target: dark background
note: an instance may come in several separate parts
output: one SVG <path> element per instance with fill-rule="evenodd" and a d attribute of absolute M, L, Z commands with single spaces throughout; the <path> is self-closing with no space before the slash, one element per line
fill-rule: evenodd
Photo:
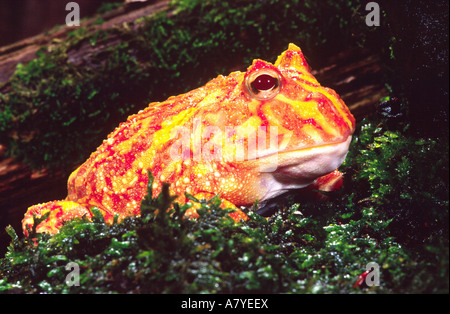
<path fill-rule="evenodd" d="M 65 10 L 66 5 L 71 0 L 0 0 L 0 46 L 6 45 L 25 38 L 36 35 L 52 28 L 56 25 L 61 25 L 65 24 L 66 15 L 71 12 Z M 100 8 L 103 3 L 121 2 L 117 0 L 76 0 L 80 7 L 80 19 L 94 14 Z"/>

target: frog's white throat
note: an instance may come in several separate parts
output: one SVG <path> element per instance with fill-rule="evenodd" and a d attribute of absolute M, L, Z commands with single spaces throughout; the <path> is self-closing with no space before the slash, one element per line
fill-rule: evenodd
<path fill-rule="evenodd" d="M 261 196 L 260 201 L 270 199 L 284 193 L 288 190 L 303 188 L 313 183 L 318 178 L 334 171 L 344 162 L 352 137 L 350 136 L 344 141 L 339 143 L 331 144 L 299 150 L 290 151 L 259 159 L 260 183 L 259 181 L 260 191 L 265 194 Z"/>

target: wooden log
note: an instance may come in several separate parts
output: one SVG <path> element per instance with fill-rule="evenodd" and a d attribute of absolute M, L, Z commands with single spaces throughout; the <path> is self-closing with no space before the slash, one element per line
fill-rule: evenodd
<path fill-rule="evenodd" d="M 67 34 L 75 29 L 74 27 L 64 26 L 52 31 L 34 36 L 0 48 L 0 92 L 4 93 L 8 92 L 7 82 L 16 69 L 18 63 L 24 64 L 36 57 L 36 53 L 41 47 L 50 45 L 54 42 L 65 38 Z M 141 18 L 163 10 L 168 8 L 169 0 L 160 0 L 156 1 L 151 1 L 135 3 L 129 3 L 117 9 L 99 16 L 93 17 L 81 22 L 80 27 L 87 27 L 90 31 L 94 32 L 100 29 L 108 29 L 126 23 L 131 23 Z M 104 22 L 101 24 L 95 25 L 100 17 Z"/>

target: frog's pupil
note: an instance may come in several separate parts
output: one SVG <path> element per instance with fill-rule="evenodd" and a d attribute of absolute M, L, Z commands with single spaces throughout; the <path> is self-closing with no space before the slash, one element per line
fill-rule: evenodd
<path fill-rule="evenodd" d="M 263 74 L 259 76 L 252 82 L 252 87 L 255 89 L 260 91 L 269 90 L 277 86 L 277 79 L 267 74 Z"/>

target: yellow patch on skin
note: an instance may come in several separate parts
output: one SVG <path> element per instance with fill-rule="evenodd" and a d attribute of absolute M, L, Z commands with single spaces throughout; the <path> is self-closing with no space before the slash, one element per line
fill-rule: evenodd
<path fill-rule="evenodd" d="M 261 105 L 261 101 L 255 99 L 251 99 L 249 103 L 248 102 L 248 106 L 249 112 L 253 115 L 257 115 L 258 111 L 257 111 L 259 106 Z"/>
<path fill-rule="evenodd" d="M 256 133 L 254 132 L 257 132 L 258 128 L 261 124 L 261 119 L 257 116 L 252 116 L 239 126 L 237 128 L 237 136 L 239 137 L 243 137 L 247 138 L 251 135 Z"/>
<path fill-rule="evenodd" d="M 172 162 L 162 169 L 162 172 L 160 176 L 160 181 L 163 182 L 167 180 L 170 176 L 174 176 L 175 178 L 179 177 L 179 176 L 181 172 L 181 161 L 175 161 L 177 162 Z"/>
<path fill-rule="evenodd" d="M 319 143 L 325 141 L 315 127 L 311 125 L 305 124 L 302 128 L 303 132 L 309 136 L 315 143 Z"/>
<path fill-rule="evenodd" d="M 143 168 L 138 165 L 144 165 L 149 168 L 153 167 L 154 161 L 154 157 L 156 153 L 160 151 L 165 144 L 171 139 L 172 132 L 175 128 L 183 125 L 194 115 L 197 109 L 193 107 L 185 110 L 174 116 L 173 116 L 171 120 L 165 121 L 161 124 L 161 129 L 157 131 L 153 134 L 153 139 L 151 147 L 147 150 L 142 152 L 142 153 L 133 163 L 132 168 Z"/>
<path fill-rule="evenodd" d="M 135 143 L 136 142 L 138 137 L 142 136 L 143 134 L 149 127 L 150 120 L 146 119 L 139 122 L 140 125 L 137 131 L 128 139 L 121 142 L 117 144 L 116 149 L 118 151 L 127 152 L 131 150 L 133 143 Z M 132 125 L 130 125 L 129 128 L 132 128 Z"/>
<path fill-rule="evenodd" d="M 198 178 L 199 178 L 203 177 L 211 172 L 211 167 L 206 164 L 198 163 L 193 167 L 193 173 L 195 173 L 197 177 Z"/>
<path fill-rule="evenodd" d="M 280 101 L 287 103 L 296 111 L 296 113 L 300 118 L 305 120 L 310 119 L 314 119 L 318 125 L 320 125 L 325 132 L 332 136 L 336 136 L 339 135 L 338 130 L 330 124 L 327 120 L 315 105 L 311 105 L 311 103 L 307 101 L 298 101 L 290 99 L 283 95 L 279 93 L 275 98 Z"/>
<path fill-rule="evenodd" d="M 305 84 L 305 85 L 301 86 L 307 91 L 320 93 L 322 94 L 332 102 L 335 108 L 338 112 L 338 115 L 344 119 L 350 129 L 353 127 L 353 123 L 348 117 L 346 113 L 344 113 L 343 105 L 340 102 L 336 97 L 327 92 L 325 88 L 321 86 L 317 87 L 309 86 Z"/>
<path fill-rule="evenodd" d="M 156 151 L 160 150 L 162 146 L 168 142 L 171 138 L 171 134 L 173 129 L 179 126 L 182 126 L 186 124 L 187 120 L 191 118 L 197 110 L 196 108 L 192 107 L 180 112 L 177 115 L 173 116 L 171 120 L 164 121 L 161 125 L 161 129 L 155 132 L 153 136 L 152 146 L 151 144 L 150 150 L 156 150 Z"/>

